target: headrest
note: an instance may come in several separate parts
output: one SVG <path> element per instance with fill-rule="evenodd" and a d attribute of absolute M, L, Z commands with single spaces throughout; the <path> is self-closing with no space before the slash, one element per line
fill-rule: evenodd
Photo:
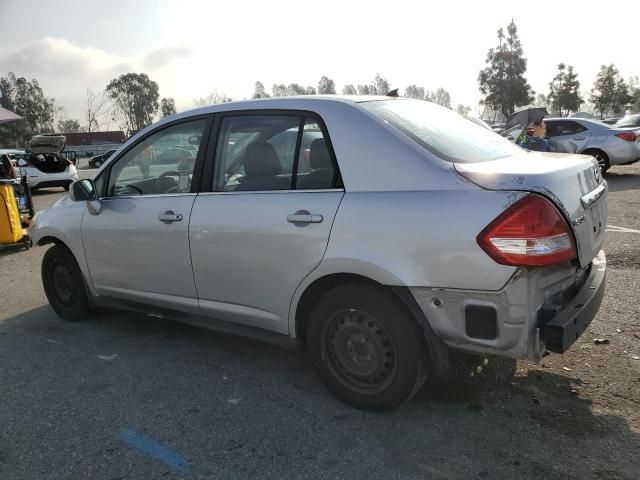
<path fill-rule="evenodd" d="M 246 147 L 244 155 L 244 161 L 245 177 L 246 179 L 274 176 L 281 173 L 281 166 L 280 161 L 273 147 L 269 144 L 265 142 L 255 142 Z"/>
<path fill-rule="evenodd" d="M 328 168 L 332 167 L 332 163 L 325 140 L 324 138 L 319 138 L 312 141 L 310 147 L 310 165 L 312 169 L 321 169 Z"/>

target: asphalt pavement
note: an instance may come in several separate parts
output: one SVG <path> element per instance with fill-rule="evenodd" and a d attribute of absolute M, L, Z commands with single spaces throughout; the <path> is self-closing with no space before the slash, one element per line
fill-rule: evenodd
<path fill-rule="evenodd" d="M 0 294 L 0 479 L 238 479 L 261 478 L 286 479 L 471 479 L 640 479 L 640 361 L 632 359 L 640 353 L 640 308 L 637 301 L 640 284 L 640 166 L 614 167 L 607 177 L 611 191 L 606 247 L 610 265 L 606 300 L 588 332 L 564 355 L 550 355 L 540 365 L 492 359 L 480 372 L 473 360 L 461 357 L 450 379 L 429 381 L 415 399 L 390 414 L 360 412 L 340 402 L 323 388 L 303 354 L 143 315 L 106 311 L 87 322 L 74 324 L 61 321 L 47 304 L 40 282 L 40 264 L 46 247 L 26 251 L 13 247 L 0 247 L 0 271 L 3 279 Z M 36 210 L 44 209 L 66 192 L 51 188 L 34 193 Z M 594 336 L 610 339 L 609 345 L 593 345 Z M 81 170 L 81 176 L 91 176 L 93 171 Z"/>

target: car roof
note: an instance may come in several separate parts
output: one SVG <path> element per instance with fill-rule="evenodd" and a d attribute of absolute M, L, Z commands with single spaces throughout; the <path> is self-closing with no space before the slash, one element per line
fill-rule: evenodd
<path fill-rule="evenodd" d="M 366 95 L 301 95 L 297 96 L 286 96 L 271 98 L 234 101 L 211 105 L 181 112 L 164 118 L 157 122 L 146 127 L 131 138 L 137 138 L 151 130 L 170 122 L 200 115 L 240 110 L 289 110 L 313 110 L 321 105 L 325 106 L 329 103 L 340 104 L 349 104 L 354 106 L 360 103 L 384 100 L 399 101 L 407 101 L 412 99 L 397 97 Z"/>
<path fill-rule="evenodd" d="M 572 117 L 552 117 L 550 118 L 544 118 L 545 123 L 549 122 L 560 121 L 570 121 L 578 123 L 589 126 L 605 128 L 610 128 L 610 125 L 605 124 L 593 119 L 582 118 Z"/>
<path fill-rule="evenodd" d="M 296 96 L 286 96 L 258 99 L 243 100 L 227 102 L 203 107 L 183 112 L 183 113 L 192 115 L 218 112 L 220 111 L 249 109 L 282 108 L 287 108 L 293 102 L 311 106 L 320 102 L 357 103 L 385 100 L 407 100 L 406 98 L 400 97 L 395 97 L 367 95 L 300 95 Z"/>

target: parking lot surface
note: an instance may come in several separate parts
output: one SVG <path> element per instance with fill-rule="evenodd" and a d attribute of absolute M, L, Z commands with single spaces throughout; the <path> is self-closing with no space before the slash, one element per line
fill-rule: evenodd
<path fill-rule="evenodd" d="M 639 479 L 640 471 L 640 166 L 613 167 L 606 178 L 610 188 L 606 249 L 609 265 L 607 293 L 595 321 L 566 355 L 549 355 L 538 364 L 491 359 L 481 372 L 473 358 L 459 357 L 452 378 L 430 380 L 414 400 L 391 413 L 377 414 L 358 411 L 338 401 L 323 388 L 302 353 L 281 350 L 268 345 L 137 314 L 104 311 L 88 322 L 73 324 L 61 321 L 47 303 L 40 283 L 40 262 L 47 247 L 25 251 L 15 247 L 0 247 L 0 442 L 0 479 L 191 479 L 200 478 L 245 479 L 253 478 L 454 479 L 486 478 L 495 479 Z M 35 192 L 36 210 L 43 209 L 65 193 L 60 188 Z M 607 339 L 608 343 L 596 344 L 593 339 Z M 90 176 L 93 171 L 81 170 L 81 176 Z"/>

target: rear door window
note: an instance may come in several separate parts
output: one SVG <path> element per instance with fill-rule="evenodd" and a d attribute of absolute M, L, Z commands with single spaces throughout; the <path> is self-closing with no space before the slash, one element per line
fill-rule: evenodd
<path fill-rule="evenodd" d="M 578 123 L 573 121 L 556 121 L 552 122 L 547 122 L 547 135 L 550 137 L 558 136 L 571 135 L 582 132 L 588 129 Z"/>
<path fill-rule="evenodd" d="M 334 187 L 337 175 L 337 169 L 324 134 L 317 120 L 305 116 L 287 115 L 254 115 L 224 116 L 221 121 L 216 152 L 215 191 L 245 191 L 326 189 Z"/>

